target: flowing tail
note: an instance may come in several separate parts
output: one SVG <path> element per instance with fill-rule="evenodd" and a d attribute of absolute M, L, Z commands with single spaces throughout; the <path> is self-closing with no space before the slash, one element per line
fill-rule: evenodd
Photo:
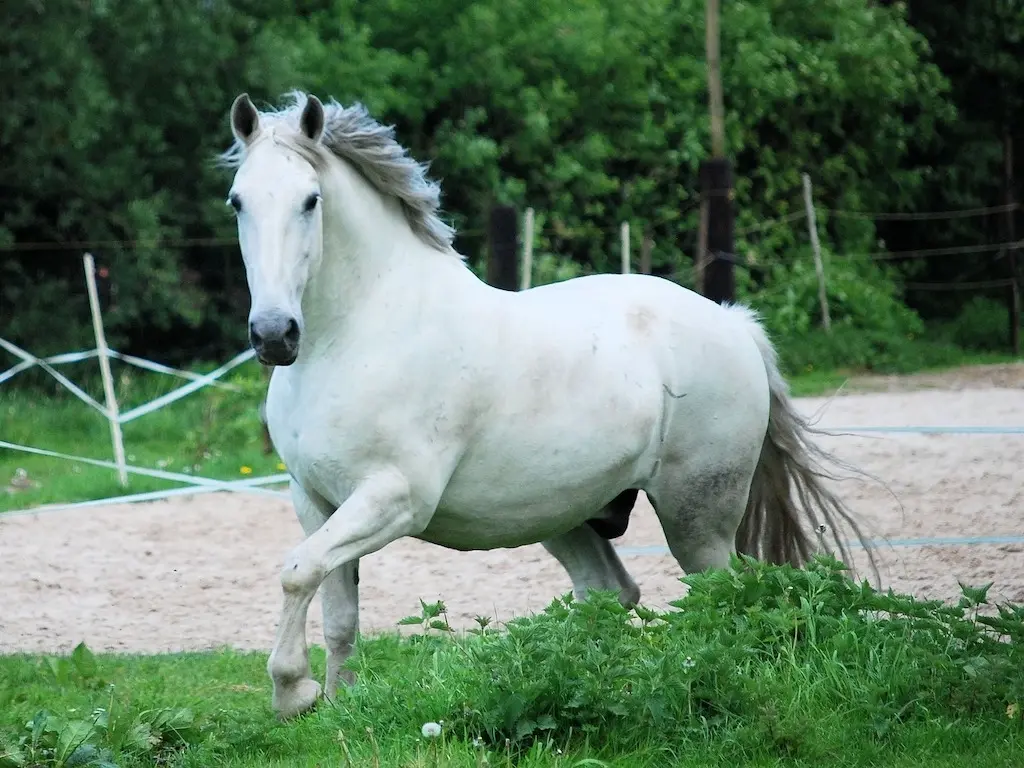
<path fill-rule="evenodd" d="M 736 535 L 735 544 L 738 552 L 776 563 L 788 563 L 802 567 L 818 550 L 816 542 L 826 531 L 831 534 L 846 565 L 853 569 L 849 548 L 841 535 L 842 523 L 855 534 L 867 552 L 876 580 L 878 571 L 874 554 L 852 513 L 826 483 L 841 479 L 823 468 L 829 463 L 855 475 L 865 475 L 861 471 L 841 461 L 814 443 L 811 437 L 827 433 L 816 429 L 794 408 L 787 383 L 779 371 L 776 351 L 754 312 L 746 308 L 733 305 L 730 309 L 745 315 L 750 332 L 763 358 L 768 378 L 770 394 L 769 424 L 752 484 L 745 513 Z"/>

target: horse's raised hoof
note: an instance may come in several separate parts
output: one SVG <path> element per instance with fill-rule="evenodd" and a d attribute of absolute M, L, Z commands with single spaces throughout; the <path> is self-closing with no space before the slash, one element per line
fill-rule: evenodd
<path fill-rule="evenodd" d="M 322 690 L 320 684 L 309 678 L 299 680 L 285 688 L 279 690 L 275 687 L 272 704 L 273 709 L 278 719 L 283 721 L 291 719 L 312 710 L 322 696 Z"/>

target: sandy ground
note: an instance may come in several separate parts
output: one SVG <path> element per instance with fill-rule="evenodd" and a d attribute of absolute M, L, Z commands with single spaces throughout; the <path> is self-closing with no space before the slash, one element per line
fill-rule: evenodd
<path fill-rule="evenodd" d="M 148 652 L 229 647 L 266 650 L 272 644 L 280 603 L 277 573 L 285 553 L 302 535 L 288 502 L 276 498 L 237 494 L 209 494 L 141 504 L 127 504 L 0 518 L 0 651 L 60 652 L 84 639 L 93 649 Z M 893 541 L 927 537 L 1024 536 L 1024 436 L 873 435 L 824 437 L 826 447 L 876 476 L 881 482 L 845 481 L 840 491 L 866 523 L 868 535 Z M 567 575 L 540 546 L 480 553 L 459 553 L 404 539 L 363 560 L 361 571 L 362 631 L 391 630 L 400 617 L 419 611 L 418 599 L 446 601 L 453 626 L 469 627 L 477 614 L 503 620 L 541 609 L 554 597 L 571 589 Z M 914 425 L 1024 425 L 1024 365 L 991 367 L 916 377 L 860 380 L 828 403 L 819 423 L 823 427 Z M 922 596 L 952 599 L 958 594 L 957 579 L 972 584 L 994 581 L 992 598 L 1024 602 L 1024 544 L 898 545 L 880 549 L 884 584 Z M 625 550 L 624 561 L 641 586 L 645 604 L 662 607 L 682 594 L 681 571 L 669 556 L 650 552 L 665 543 L 653 511 L 641 495 L 628 533 L 616 543 Z M 319 599 L 310 614 L 309 641 L 320 643 Z M 815 413 L 827 400 L 809 397 L 799 401 L 804 412 Z"/>

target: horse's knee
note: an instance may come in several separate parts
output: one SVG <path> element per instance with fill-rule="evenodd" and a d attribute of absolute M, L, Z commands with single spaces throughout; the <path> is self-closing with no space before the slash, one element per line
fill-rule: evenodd
<path fill-rule="evenodd" d="M 321 564 L 311 557 L 305 548 L 300 544 L 288 557 L 280 573 L 280 583 L 285 594 L 292 595 L 301 595 L 315 592 L 325 578 L 326 574 Z"/>

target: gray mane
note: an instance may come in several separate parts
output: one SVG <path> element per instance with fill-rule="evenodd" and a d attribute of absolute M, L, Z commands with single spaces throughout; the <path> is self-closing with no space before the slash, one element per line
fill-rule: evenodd
<path fill-rule="evenodd" d="M 333 99 L 324 103 L 324 130 L 319 145 L 335 155 L 352 163 L 359 171 L 382 195 L 398 198 L 412 231 L 428 244 L 442 251 L 452 248 L 455 230 L 439 218 L 441 189 L 438 183 L 426 177 L 427 164 L 415 162 L 395 139 L 393 127 L 382 125 L 371 117 L 365 107 L 358 103 L 346 108 Z M 317 149 L 300 131 L 299 120 L 307 100 L 307 95 L 297 90 L 286 94 L 286 105 L 279 110 L 260 112 L 260 125 L 284 125 L 289 128 L 288 143 L 315 162 Z M 231 147 L 219 156 L 221 165 L 237 168 L 244 159 L 245 145 L 236 140 Z"/>

